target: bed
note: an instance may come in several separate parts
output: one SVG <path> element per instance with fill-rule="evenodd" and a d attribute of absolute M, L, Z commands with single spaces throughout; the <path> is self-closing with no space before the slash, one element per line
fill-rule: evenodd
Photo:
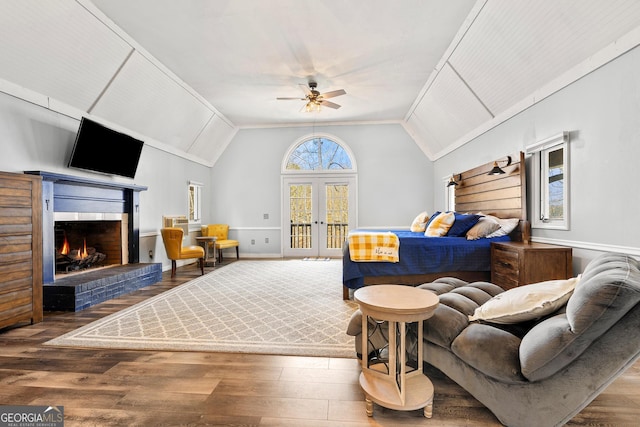
<path fill-rule="evenodd" d="M 466 281 L 489 281 L 491 268 L 490 251 L 491 241 L 529 241 L 530 230 L 526 212 L 526 179 L 524 153 L 520 152 L 514 155 L 504 157 L 496 161 L 505 173 L 500 175 L 487 175 L 495 165 L 493 161 L 461 173 L 454 174 L 453 178 L 457 183 L 455 190 L 455 211 L 461 214 L 481 212 L 501 219 L 510 218 L 517 218 L 517 227 L 506 236 L 468 240 L 464 237 L 425 237 L 423 232 L 412 232 L 408 230 L 384 230 L 383 233 L 391 233 L 397 237 L 398 245 L 398 262 L 364 261 L 353 261 L 347 240 L 343 249 L 343 299 L 349 299 L 349 290 L 373 284 L 397 284 L 416 285 L 432 281 L 440 277 L 456 277 Z M 376 230 L 355 230 L 355 232 L 372 233 Z"/>

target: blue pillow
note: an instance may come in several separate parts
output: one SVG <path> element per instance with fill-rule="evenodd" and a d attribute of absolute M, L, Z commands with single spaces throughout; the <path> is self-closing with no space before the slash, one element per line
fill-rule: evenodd
<path fill-rule="evenodd" d="M 454 212 L 455 220 L 453 224 L 449 230 L 446 236 L 453 237 L 464 237 L 469 229 L 470 229 L 478 222 L 482 215 L 470 214 L 463 214 Z"/>

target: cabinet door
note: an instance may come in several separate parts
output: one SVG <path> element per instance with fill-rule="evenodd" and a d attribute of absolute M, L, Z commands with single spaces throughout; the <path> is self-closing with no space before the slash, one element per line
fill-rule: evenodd
<path fill-rule="evenodd" d="M 0 327 L 11 325 L 21 321 L 30 321 L 34 323 L 42 321 L 42 201 L 40 177 L 18 174 L 0 173 Z"/>

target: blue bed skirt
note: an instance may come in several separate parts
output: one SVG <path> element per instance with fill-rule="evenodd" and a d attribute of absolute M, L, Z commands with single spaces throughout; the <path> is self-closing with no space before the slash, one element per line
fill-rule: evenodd
<path fill-rule="evenodd" d="M 488 239 L 468 240 L 463 237 L 425 237 L 423 232 L 412 232 L 404 230 L 390 230 L 400 238 L 399 259 L 399 263 L 382 262 L 354 262 L 350 260 L 349 249 L 346 241 L 343 250 L 343 283 L 347 288 L 356 289 L 364 286 L 364 277 L 387 276 L 419 275 L 423 274 L 459 271 L 490 271 L 491 267 L 490 256 L 490 242 L 510 241 L 510 236 L 495 237 Z"/>

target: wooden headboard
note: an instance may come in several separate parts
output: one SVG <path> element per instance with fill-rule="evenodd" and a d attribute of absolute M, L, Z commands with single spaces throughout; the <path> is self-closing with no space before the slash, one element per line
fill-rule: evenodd
<path fill-rule="evenodd" d="M 492 161 L 463 172 L 454 174 L 454 178 L 458 184 L 455 189 L 455 210 L 459 212 L 472 213 L 480 212 L 502 218 L 520 218 L 520 224 L 511 236 L 513 240 L 529 242 L 530 230 L 530 225 L 527 219 L 526 188 L 526 176 L 524 156 L 523 151 L 515 154 L 496 159 L 497 163 L 506 173 L 501 175 L 487 175 L 494 165 Z M 507 167 L 508 159 L 512 160 Z"/>

